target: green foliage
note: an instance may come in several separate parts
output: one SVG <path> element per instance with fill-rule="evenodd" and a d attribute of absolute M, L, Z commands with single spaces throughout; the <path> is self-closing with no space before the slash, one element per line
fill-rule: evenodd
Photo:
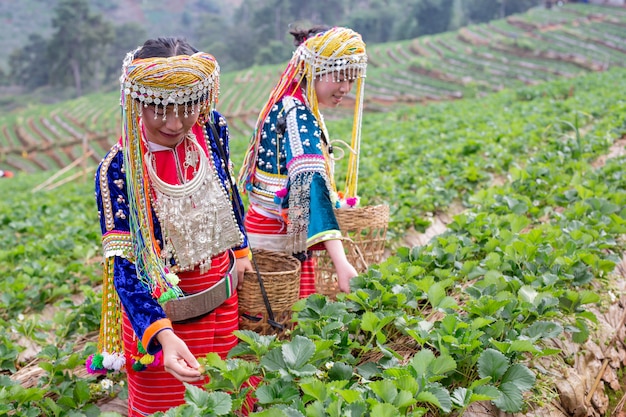
<path fill-rule="evenodd" d="M 616 264 L 620 261 L 626 229 L 624 158 L 603 159 L 615 139 L 625 134 L 623 90 L 626 81 L 624 69 L 503 92 L 479 99 L 420 106 L 366 117 L 363 128 L 360 188 L 365 203 L 386 202 L 392 207 L 390 257 L 353 280 L 351 291 L 332 302 L 318 294 L 298 302 L 294 308 L 297 325 L 288 341 L 245 331 L 236 333 L 241 341 L 226 360 L 213 355 L 201 359 L 211 379 L 207 392 L 189 387 L 185 404 L 167 415 L 233 415 L 252 396 L 263 409 L 254 414 L 270 416 L 459 415 L 476 401 L 493 401 L 502 411 L 521 412 L 538 391 L 533 359 L 559 355 L 545 340 L 567 336 L 582 344 L 591 335 L 597 320 L 590 307 L 604 301 L 594 288 L 609 283 Z M 0 179 L 0 259 L 1 289 L 0 371 L 13 375 L 23 364 L 18 362 L 24 338 L 42 350 L 37 359 L 44 374 L 33 388 L 23 388 L 4 374 L 0 379 L 0 411 L 20 415 L 59 415 L 70 412 L 94 415 L 94 379 L 74 377 L 73 371 L 94 347 L 77 352 L 72 349 L 79 337 L 96 330 L 99 313 L 99 234 L 91 180 L 69 184 L 49 192 L 30 192 L 47 174 L 29 175 L 21 173 L 10 179 Z M 465 210 L 454 217 L 446 230 L 419 247 L 401 247 L 396 238 L 412 227 L 423 229 L 437 212 L 448 212 L 456 202 Z M 332 121 L 331 131 L 339 137 L 348 137 L 352 125 L 345 120 Z M 71 103 L 76 112 L 91 107 L 86 99 Z M 63 312 L 42 316 L 45 306 L 55 306 Z M 104 115 L 96 113 L 90 123 L 103 123 Z M 98 96 L 93 101 L 114 101 L 116 96 Z M 338 162 L 338 173 L 344 172 L 343 160 Z M 233 150 L 246 146 L 235 142 Z"/>

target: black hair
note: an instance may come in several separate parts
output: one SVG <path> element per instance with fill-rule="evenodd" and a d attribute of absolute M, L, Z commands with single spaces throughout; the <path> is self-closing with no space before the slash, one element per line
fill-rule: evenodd
<path fill-rule="evenodd" d="M 165 58 L 180 55 L 191 55 L 199 51 L 189 44 L 186 39 L 174 37 L 160 37 L 158 38 L 147 40 L 139 50 L 135 52 L 134 59 L 157 58 Z"/>
<path fill-rule="evenodd" d="M 330 27 L 323 25 L 317 25 L 311 27 L 307 29 L 300 29 L 298 28 L 292 29 L 288 32 L 294 37 L 294 45 L 297 47 L 309 38 L 319 33 L 327 31 Z"/>

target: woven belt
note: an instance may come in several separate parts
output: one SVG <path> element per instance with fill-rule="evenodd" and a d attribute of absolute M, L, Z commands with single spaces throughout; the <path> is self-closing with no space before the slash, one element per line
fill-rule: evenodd
<path fill-rule="evenodd" d="M 207 289 L 198 293 L 187 295 L 177 299 L 173 299 L 166 302 L 163 307 L 168 318 L 174 323 L 187 322 L 207 314 L 212 311 L 233 295 L 237 286 L 238 280 L 237 274 L 235 270 L 235 258 L 233 252 L 229 251 L 230 264 L 229 269 L 226 275 L 216 283 Z"/>

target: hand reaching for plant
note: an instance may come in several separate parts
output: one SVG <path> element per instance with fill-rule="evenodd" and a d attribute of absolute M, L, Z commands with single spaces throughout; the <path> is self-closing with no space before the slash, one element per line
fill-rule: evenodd
<path fill-rule="evenodd" d="M 199 369 L 200 365 L 197 360 L 191 352 L 185 342 L 181 339 L 169 328 L 158 333 L 157 338 L 162 347 L 163 353 L 163 361 L 165 370 L 171 374 L 181 382 L 193 382 L 201 380 L 203 377 Z"/>
<path fill-rule="evenodd" d="M 333 262 L 338 279 L 339 290 L 346 293 L 350 292 L 350 288 L 349 283 L 352 278 L 358 275 L 357 271 L 352 264 L 348 261 L 341 240 L 331 240 L 323 242 L 329 255 Z"/>
<path fill-rule="evenodd" d="M 338 286 L 341 291 L 346 293 L 350 292 L 350 287 L 349 283 L 352 278 L 358 275 L 356 270 L 350 263 L 346 262 L 346 263 L 340 266 L 335 267 L 337 273 L 338 279 Z"/>

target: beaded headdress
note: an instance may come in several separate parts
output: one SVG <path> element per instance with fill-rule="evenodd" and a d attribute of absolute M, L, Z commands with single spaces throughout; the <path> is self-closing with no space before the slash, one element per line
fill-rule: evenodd
<path fill-rule="evenodd" d="M 155 106 L 155 116 L 160 113 L 157 109 L 172 106 L 176 117 L 187 117 L 198 113 L 201 120 L 206 120 L 216 104 L 219 92 L 219 65 L 212 55 L 200 52 L 190 55 L 181 55 L 164 58 L 135 59 L 136 50 L 128 53 L 124 60 L 120 80 L 121 85 L 122 135 L 129 210 L 129 221 L 131 237 L 134 243 L 133 256 L 138 278 L 161 304 L 183 294 L 178 287 L 178 276 L 169 272 L 160 256 L 160 247 L 156 241 L 153 224 L 148 173 L 144 158 L 148 145 L 142 135 L 139 120 L 144 107 Z M 111 257 L 104 265 L 102 316 L 98 346 L 98 353 L 90 356 L 86 363 L 88 371 L 94 373 L 110 370 L 119 371 L 124 365 L 124 356 L 121 341 L 121 310 L 113 283 L 113 262 Z M 154 361 L 154 356 L 145 354 L 133 364 L 133 368 L 146 366 Z M 163 111 L 163 120 L 168 112 Z"/>
<path fill-rule="evenodd" d="M 281 100 L 284 95 L 294 90 L 294 82 L 298 87 L 305 81 L 305 96 L 308 105 L 316 118 L 325 137 L 329 138 L 324 121 L 319 109 L 319 105 L 315 89 L 315 82 L 324 78 L 337 81 L 339 75 L 356 82 L 356 96 L 348 174 L 346 181 L 346 196 L 356 196 L 356 174 L 358 170 L 358 157 L 360 142 L 364 84 L 366 75 L 367 59 L 365 45 L 360 34 L 350 29 L 342 27 L 334 27 L 309 38 L 299 45 L 270 95 L 257 120 L 255 129 L 240 173 L 239 180 L 244 190 L 253 177 L 256 167 L 255 163 L 258 151 L 263 125 L 274 104 Z"/>

